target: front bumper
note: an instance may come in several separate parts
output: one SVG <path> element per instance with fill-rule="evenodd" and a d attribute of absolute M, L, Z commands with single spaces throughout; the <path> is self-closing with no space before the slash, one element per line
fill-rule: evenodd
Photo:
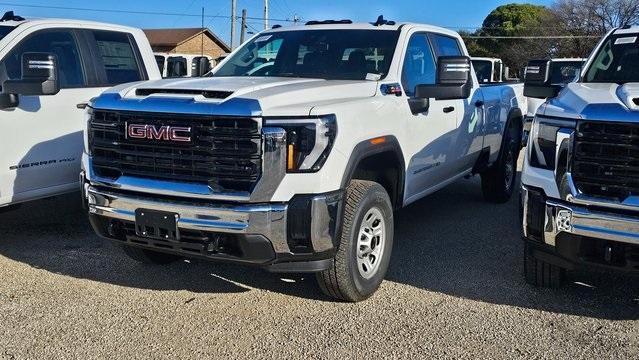
<path fill-rule="evenodd" d="M 571 269 L 576 265 L 593 265 L 614 268 L 622 268 L 634 271 L 639 269 L 639 212 L 623 211 L 583 205 L 550 199 L 541 190 L 522 186 L 522 213 L 524 237 L 532 244 L 539 257 L 543 257 L 549 262 Z"/>
<path fill-rule="evenodd" d="M 184 256 L 258 265 L 274 271 L 321 271 L 327 267 L 336 250 L 336 235 L 338 230 L 342 198 L 342 192 L 294 197 L 290 203 L 267 203 L 253 204 L 218 202 L 196 199 L 183 200 L 173 197 L 134 194 L 96 186 L 85 182 L 83 186 L 83 196 L 87 204 L 92 225 L 99 235 L 121 243 Z M 140 237 L 135 232 L 136 213 L 138 209 L 152 210 L 178 214 L 177 226 L 181 235 L 179 240 L 171 241 L 164 239 Z"/>

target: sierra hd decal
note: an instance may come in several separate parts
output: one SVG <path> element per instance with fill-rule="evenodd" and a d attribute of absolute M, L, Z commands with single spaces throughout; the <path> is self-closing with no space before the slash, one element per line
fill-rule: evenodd
<path fill-rule="evenodd" d="M 9 170 L 14 170 L 30 168 L 38 167 L 42 167 L 48 165 L 60 163 L 69 163 L 73 162 L 77 159 L 75 158 L 63 158 L 65 159 L 55 160 L 47 160 L 43 161 L 35 162 L 24 163 L 12 166 L 9 167 Z"/>

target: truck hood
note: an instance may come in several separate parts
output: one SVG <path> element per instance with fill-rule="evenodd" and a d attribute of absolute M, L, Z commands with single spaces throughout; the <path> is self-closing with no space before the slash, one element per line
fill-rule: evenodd
<path fill-rule="evenodd" d="M 556 98 L 550 100 L 539 110 L 544 116 L 577 119 L 615 121 L 626 121 L 639 122 L 639 83 L 630 83 L 622 85 L 607 83 L 571 83 L 566 86 Z"/>
<path fill-rule="evenodd" d="M 226 113 L 231 106 L 236 107 L 242 104 L 251 104 L 253 114 L 258 112 L 265 116 L 308 115 L 314 106 L 334 102 L 342 102 L 360 98 L 371 97 L 375 95 L 377 88 L 377 82 L 372 81 L 331 80 L 271 77 L 211 77 L 207 78 L 169 79 L 136 83 L 121 86 L 108 90 L 104 95 L 117 94 L 124 100 L 134 101 L 141 106 L 145 103 L 164 101 L 192 101 L 199 105 L 208 104 L 212 113 L 216 112 L 215 107 Z"/>

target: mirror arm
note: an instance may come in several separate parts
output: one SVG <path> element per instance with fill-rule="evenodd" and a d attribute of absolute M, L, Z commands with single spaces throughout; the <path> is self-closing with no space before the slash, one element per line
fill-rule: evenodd
<path fill-rule="evenodd" d="M 410 109 L 413 115 L 417 115 L 423 113 L 428 112 L 430 107 L 430 99 L 428 98 L 412 97 L 408 99 Z"/>

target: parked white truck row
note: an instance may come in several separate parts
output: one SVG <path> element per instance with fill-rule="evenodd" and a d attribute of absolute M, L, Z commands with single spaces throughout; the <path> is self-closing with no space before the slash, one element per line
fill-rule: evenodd
<path fill-rule="evenodd" d="M 8 12 L 0 22 L 0 105 L 4 129 L 30 137 L 3 146 L 0 191 L 0 207 L 70 191 L 77 185 L 80 158 L 82 195 L 96 233 L 121 245 L 129 256 L 141 261 L 163 264 L 184 256 L 260 266 L 274 272 L 313 272 L 325 293 L 340 300 L 361 301 L 374 293 L 387 271 L 393 244 L 393 211 L 427 195 L 464 176 L 481 174 L 483 195 L 492 202 L 506 202 L 516 188 L 516 166 L 527 107 L 523 86 L 496 82 L 480 85 L 463 41 L 457 33 L 432 26 L 379 20 L 373 23 L 355 24 L 349 21 L 323 21 L 292 28 L 275 28 L 256 35 L 219 64 L 207 78 L 162 79 L 153 52 L 141 31 L 120 26 L 63 20 L 25 20 Z M 541 79 L 529 78 L 527 91 L 539 97 L 554 97 L 560 88 L 548 81 L 548 63 L 540 64 Z M 530 147 L 548 153 L 544 130 L 537 131 Z M 523 196 L 524 219 L 533 214 L 531 196 Z M 523 178 L 535 178 L 529 153 Z M 523 194 L 531 194 L 539 184 L 527 181 Z M 528 253 L 540 262 L 539 253 L 527 246 Z M 614 66 L 601 58 L 594 67 Z M 56 123 L 43 125 L 52 115 Z M 573 104 L 573 97 L 561 104 Z"/>
<path fill-rule="evenodd" d="M 596 267 L 637 272 L 639 266 L 639 26 L 627 27 L 613 30 L 603 38 L 587 61 L 577 81 L 560 87 L 553 79 L 553 65 L 547 61 L 533 61 L 527 68 L 526 95 L 548 100 L 537 111 L 533 123 L 522 175 L 522 221 L 526 248 L 524 257 L 526 280 L 535 285 L 555 287 L 561 285 L 566 270 L 582 267 Z"/>
<path fill-rule="evenodd" d="M 0 156 L 0 206 L 56 195 L 77 189 L 82 149 L 82 132 L 86 106 L 89 100 L 113 85 L 129 82 L 161 79 L 148 39 L 141 30 L 121 26 L 83 21 L 51 19 L 26 20 L 7 12 L 0 22 L 0 83 L 2 87 L 0 94 L 0 128 L 4 134 Z"/>

